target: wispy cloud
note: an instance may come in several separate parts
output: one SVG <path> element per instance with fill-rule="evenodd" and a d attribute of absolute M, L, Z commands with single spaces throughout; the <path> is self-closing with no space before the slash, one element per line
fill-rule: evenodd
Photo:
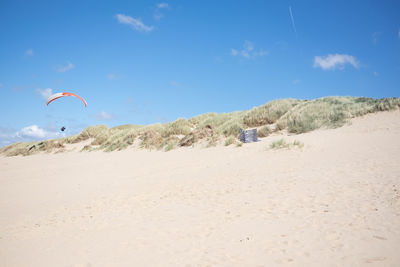
<path fill-rule="evenodd" d="M 168 3 L 158 3 L 157 6 L 157 8 L 161 9 L 166 8 L 167 8 L 169 7 Z"/>
<path fill-rule="evenodd" d="M 66 72 L 74 68 L 76 66 L 70 62 L 68 62 L 67 65 L 63 66 L 62 65 L 58 66 L 57 67 L 57 71 L 60 72 Z"/>
<path fill-rule="evenodd" d="M 117 14 L 116 17 L 119 23 L 128 25 L 132 27 L 134 29 L 138 31 L 150 32 L 155 28 L 152 26 L 148 26 L 143 23 L 140 19 L 133 18 L 133 17 L 121 14 Z"/>
<path fill-rule="evenodd" d="M 254 45 L 253 43 L 249 41 L 245 41 L 244 45 L 243 46 L 246 51 L 253 51 L 254 49 Z"/>
<path fill-rule="evenodd" d="M 293 83 L 295 85 L 300 83 L 302 81 L 298 79 L 296 79 L 292 81 L 292 85 Z"/>
<path fill-rule="evenodd" d="M 29 49 L 25 51 L 25 55 L 29 56 L 33 56 L 34 54 L 34 53 L 33 49 Z"/>
<path fill-rule="evenodd" d="M 114 119 L 114 116 L 104 111 L 102 111 L 100 112 L 96 114 L 95 113 L 95 118 L 100 121 L 103 121 L 110 120 Z"/>
<path fill-rule="evenodd" d="M 43 89 L 37 88 L 36 91 L 36 93 L 40 95 L 44 100 L 47 100 L 49 96 L 50 96 L 54 93 L 53 92 L 51 88 Z"/>
<path fill-rule="evenodd" d="M 323 69 L 324 70 L 332 70 L 337 68 L 342 69 L 344 69 L 345 64 L 349 64 L 351 65 L 355 68 L 359 68 L 359 63 L 357 59 L 353 56 L 345 54 L 330 54 L 324 57 L 318 56 L 314 56 L 314 65 L 312 65 L 316 68 L 319 67 Z"/>
<path fill-rule="evenodd" d="M 289 12 L 292 24 L 293 29 L 297 37 L 297 33 L 295 24 L 292 12 L 291 6 L 289 6 Z"/>
<path fill-rule="evenodd" d="M 378 42 L 378 39 L 381 34 L 380 32 L 374 32 L 372 35 L 372 41 L 375 46 Z"/>
<path fill-rule="evenodd" d="M 240 56 L 244 58 L 249 59 L 267 55 L 268 53 L 268 52 L 264 50 L 260 50 L 256 51 L 254 49 L 254 44 L 251 42 L 246 40 L 244 43 L 243 48 L 244 49 L 239 50 L 231 48 L 231 55 L 234 56 Z"/>
<path fill-rule="evenodd" d="M 159 20 L 164 17 L 164 15 L 161 11 L 164 9 L 169 9 L 169 4 L 167 3 L 158 3 L 156 6 L 155 10 L 154 11 L 154 18 L 155 20 Z"/>

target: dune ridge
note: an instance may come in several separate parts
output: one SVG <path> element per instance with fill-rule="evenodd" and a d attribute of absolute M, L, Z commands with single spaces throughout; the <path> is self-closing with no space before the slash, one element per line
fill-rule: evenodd
<path fill-rule="evenodd" d="M 72 144 L 86 142 L 80 151 L 93 151 L 100 150 L 108 152 L 118 150 L 122 150 L 133 146 L 138 148 L 153 149 L 168 151 L 178 147 L 201 145 L 207 147 L 223 144 L 228 145 L 235 144 L 240 145 L 238 138 L 240 128 L 246 129 L 258 127 L 260 137 L 265 137 L 274 132 L 286 132 L 297 134 L 312 131 L 321 127 L 334 128 L 343 126 L 349 119 L 371 113 L 396 109 L 400 108 L 400 98 L 387 98 L 377 99 L 361 97 L 325 97 L 313 100 L 282 99 L 272 101 L 248 111 L 239 111 L 228 113 L 208 113 L 188 119 L 181 118 L 171 123 L 144 126 L 128 124 L 109 128 L 104 125 L 91 126 L 84 130 L 78 135 L 65 138 L 35 142 L 13 144 L 0 149 L 0 153 L 9 156 L 22 155 L 26 156 L 42 152 L 59 153 L 69 151 Z"/>

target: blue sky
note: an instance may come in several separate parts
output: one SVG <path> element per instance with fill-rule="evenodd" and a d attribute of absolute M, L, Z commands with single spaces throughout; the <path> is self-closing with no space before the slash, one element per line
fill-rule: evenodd
<path fill-rule="evenodd" d="M 58 128 L 65 126 L 67 135 L 78 133 L 88 125 L 105 124 L 110 127 L 123 124 L 148 124 L 172 121 L 181 117 L 188 118 L 208 112 L 227 112 L 250 109 L 275 99 L 291 97 L 305 99 L 334 95 L 376 97 L 399 97 L 400 71 L 400 1 L 167 1 L 39 1 L 1 0 L 0 5 L 0 113 L 0 146 L 19 141 L 37 140 L 62 136 Z M 63 97 L 46 106 L 45 100 L 50 93 L 71 92 L 81 95 L 88 102 L 88 107 L 74 97 Z"/>

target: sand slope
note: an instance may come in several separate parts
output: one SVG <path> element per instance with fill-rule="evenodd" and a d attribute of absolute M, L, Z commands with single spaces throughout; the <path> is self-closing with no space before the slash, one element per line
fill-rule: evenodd
<path fill-rule="evenodd" d="M 286 140 L 299 140 L 305 144 L 304 149 L 270 150 L 269 144 L 283 136 L 272 136 L 242 147 L 218 147 L 206 149 L 184 148 L 168 152 L 128 150 L 110 153 L 98 152 L 84 153 L 44 154 L 25 157 L 0 158 L 0 266 L 400 266 L 400 111 L 393 111 L 367 115 L 353 120 L 351 125 L 332 130 L 321 130 L 306 134 L 285 137 Z"/>

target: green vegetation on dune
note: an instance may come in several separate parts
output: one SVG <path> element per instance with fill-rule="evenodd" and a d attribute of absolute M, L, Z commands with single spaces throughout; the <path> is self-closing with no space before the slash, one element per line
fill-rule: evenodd
<path fill-rule="evenodd" d="M 274 123 L 280 118 L 294 107 L 303 102 L 305 100 L 289 99 L 283 99 L 281 100 L 275 100 L 268 103 L 262 106 L 254 108 L 247 112 L 243 119 L 244 124 L 249 127 L 253 127 L 265 125 Z"/>
<path fill-rule="evenodd" d="M 189 133 L 190 133 L 192 125 L 191 125 L 189 121 L 183 118 L 182 118 L 170 123 L 168 123 L 163 127 L 162 134 L 163 137 L 168 137 L 172 135 L 186 135 Z"/>
<path fill-rule="evenodd" d="M 271 128 L 267 125 L 264 126 L 259 129 L 258 130 L 258 137 L 263 138 L 261 137 L 266 137 L 272 132 Z"/>
<path fill-rule="evenodd" d="M 349 97 L 327 97 L 304 102 L 301 104 L 294 107 L 278 120 L 277 124 L 279 129 L 283 129 L 287 128 L 290 133 L 302 133 L 311 131 L 322 127 L 333 128 L 339 127 L 344 125 L 348 119 L 374 112 L 391 110 L 399 108 L 400 104 L 400 98 L 394 98 L 376 99 L 360 97 L 361 98 Z"/>
<path fill-rule="evenodd" d="M 156 124 L 145 126 L 129 124 L 109 128 L 104 125 L 90 126 L 77 135 L 59 139 L 25 143 L 17 143 L 1 148 L 0 153 L 7 156 L 28 155 L 42 152 L 56 153 L 66 151 L 66 145 L 91 140 L 90 144 L 84 147 L 83 151 L 92 151 L 97 150 L 108 151 L 123 150 L 136 143 L 142 148 L 168 151 L 177 147 L 192 146 L 200 141 L 209 146 L 214 146 L 220 141 L 225 141 L 225 145 L 236 144 L 240 146 L 238 139 L 240 128 L 258 127 L 259 137 L 266 137 L 273 131 L 285 130 L 291 133 L 300 134 L 320 128 L 334 128 L 342 126 L 351 118 L 364 115 L 368 113 L 398 109 L 400 105 L 400 98 L 391 98 L 377 99 L 361 97 L 325 97 L 313 100 L 282 99 L 272 101 L 248 111 L 239 111 L 228 113 L 208 113 L 188 119 L 181 118 L 173 122 L 162 124 Z"/>
<path fill-rule="evenodd" d="M 304 146 L 304 144 L 297 140 L 295 140 L 292 142 L 288 142 L 284 139 L 280 139 L 280 140 L 275 141 L 270 144 L 270 149 L 289 149 L 294 147 L 303 148 Z"/>

